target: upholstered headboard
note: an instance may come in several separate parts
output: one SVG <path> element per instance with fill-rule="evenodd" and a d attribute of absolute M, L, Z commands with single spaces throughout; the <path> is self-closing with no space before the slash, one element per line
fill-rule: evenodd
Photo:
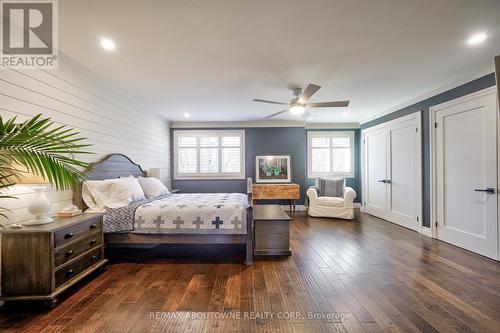
<path fill-rule="evenodd" d="M 85 172 L 88 180 L 100 180 L 117 178 L 122 177 L 127 177 L 131 175 L 135 177 L 142 176 L 146 176 L 146 172 L 141 167 L 126 156 L 122 154 L 111 154 L 102 159 L 102 160 L 92 164 L 89 169 Z M 80 183 L 79 185 L 75 186 L 73 192 L 73 203 L 81 209 L 85 209 L 87 208 L 82 198 L 82 187 Z"/>

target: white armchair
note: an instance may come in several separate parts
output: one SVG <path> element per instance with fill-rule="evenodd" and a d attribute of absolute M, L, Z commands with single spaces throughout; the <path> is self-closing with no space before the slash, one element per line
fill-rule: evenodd
<path fill-rule="evenodd" d="M 308 215 L 314 217 L 326 217 L 346 219 L 354 219 L 354 207 L 353 202 L 356 196 L 356 192 L 350 187 L 344 187 L 343 196 L 339 197 L 319 196 L 318 193 L 318 186 L 308 188 L 306 193 L 308 197 L 309 201 Z"/>

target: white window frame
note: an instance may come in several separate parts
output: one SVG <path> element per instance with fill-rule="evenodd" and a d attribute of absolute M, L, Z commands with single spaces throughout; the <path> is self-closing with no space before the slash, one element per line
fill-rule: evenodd
<path fill-rule="evenodd" d="M 245 130 L 174 130 L 173 137 L 174 161 L 174 179 L 177 180 L 213 179 L 245 179 L 246 172 L 245 167 Z M 217 137 L 219 138 L 217 149 L 218 147 L 218 164 L 219 162 L 218 170 L 222 170 L 222 149 L 221 138 L 227 136 L 236 136 L 240 137 L 240 173 L 234 173 L 221 172 L 215 173 L 203 173 L 199 172 L 200 168 L 200 149 L 199 138 L 208 136 Z M 197 167 L 198 172 L 194 173 L 180 173 L 178 164 L 179 140 L 179 136 L 192 136 L 196 137 Z"/>
<path fill-rule="evenodd" d="M 307 158 L 308 178 L 325 177 L 336 177 L 355 178 L 355 157 L 355 131 L 308 131 L 307 136 Z M 350 137 L 351 161 L 351 171 L 347 173 L 343 172 L 312 172 L 312 138 L 315 137 L 329 138 L 342 137 Z M 330 170 L 332 170 L 333 160 L 331 157 L 330 166 Z M 331 146 L 328 148 L 331 150 Z"/>

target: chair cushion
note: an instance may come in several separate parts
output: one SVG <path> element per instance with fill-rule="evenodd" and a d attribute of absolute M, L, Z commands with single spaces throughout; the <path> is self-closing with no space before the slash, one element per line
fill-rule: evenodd
<path fill-rule="evenodd" d="M 343 197 L 345 186 L 345 178 L 329 179 L 318 177 L 319 196 L 336 197 Z"/>
<path fill-rule="evenodd" d="M 344 199 L 341 197 L 330 197 L 322 196 L 324 197 L 319 197 L 317 200 L 317 205 L 323 206 L 334 207 L 344 207 Z"/>

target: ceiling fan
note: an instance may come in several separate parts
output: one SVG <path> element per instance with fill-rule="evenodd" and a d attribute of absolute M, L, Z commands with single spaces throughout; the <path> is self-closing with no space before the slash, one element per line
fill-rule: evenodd
<path fill-rule="evenodd" d="M 296 88 L 292 89 L 292 92 L 295 97 L 288 103 L 259 99 L 252 99 L 256 102 L 284 105 L 288 105 L 286 109 L 280 111 L 267 116 L 264 118 L 271 118 L 286 112 L 288 111 L 294 115 L 301 115 L 306 114 L 309 118 L 306 120 L 314 119 L 307 109 L 311 108 L 332 107 L 346 107 L 350 104 L 348 100 L 344 101 L 337 101 L 314 103 L 307 103 L 305 102 L 318 91 L 322 87 L 314 84 L 308 84 L 304 91 L 300 88 Z"/>

